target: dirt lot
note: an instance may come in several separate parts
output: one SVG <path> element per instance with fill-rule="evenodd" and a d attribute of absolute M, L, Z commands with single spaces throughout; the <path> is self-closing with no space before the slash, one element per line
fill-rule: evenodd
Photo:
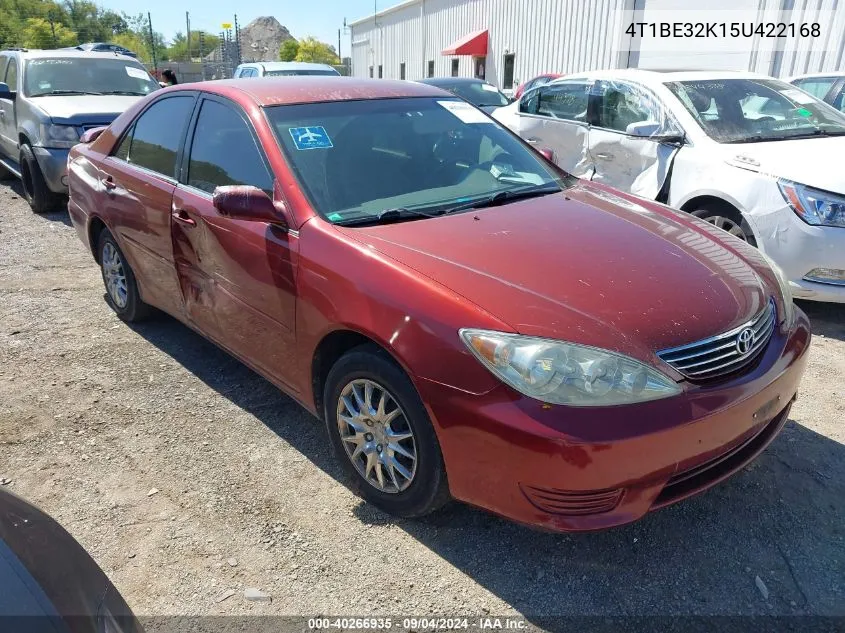
<path fill-rule="evenodd" d="M 343 485 L 321 425 L 259 377 L 172 319 L 163 317 L 136 327 L 125 326 L 106 306 L 97 266 L 79 243 L 65 212 L 39 217 L 29 212 L 17 186 L 0 188 L 0 476 L 12 479 L 9 488 L 50 512 L 91 552 L 138 614 L 523 614 L 530 619 L 549 614 L 845 614 L 845 306 L 805 304 L 816 334 L 802 391 L 785 431 L 753 466 L 710 492 L 651 515 L 634 525 L 598 534 L 560 535 L 538 533 L 459 504 L 423 521 L 397 521 L 364 504 Z M 270 603 L 248 602 L 242 593 L 253 586 L 273 596 Z M 754 578 L 759 577 L 769 593 L 767 600 Z"/>

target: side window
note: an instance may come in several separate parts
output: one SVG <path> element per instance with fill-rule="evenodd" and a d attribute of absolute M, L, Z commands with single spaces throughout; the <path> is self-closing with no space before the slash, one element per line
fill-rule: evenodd
<path fill-rule="evenodd" d="M 539 96 L 540 90 L 535 90 L 527 89 L 520 100 L 518 107 L 520 113 L 529 114 L 538 114 Z"/>
<path fill-rule="evenodd" d="M 247 123 L 233 108 L 212 100 L 206 100 L 203 104 L 196 125 L 196 131 L 190 152 L 187 184 L 212 194 L 217 186 L 235 185 L 251 185 L 272 194 L 273 179 L 254 140 Z"/>
<path fill-rule="evenodd" d="M 147 109 L 136 121 L 131 132 L 122 141 L 114 155 L 129 162 L 169 177 L 175 177 L 177 154 L 184 130 L 194 105 L 194 96 L 175 96 L 160 100 Z M 128 147 L 124 147 L 130 138 Z"/>
<path fill-rule="evenodd" d="M 128 161 L 129 157 L 132 139 L 132 135 L 134 134 L 134 126 L 126 134 L 120 143 L 118 147 L 113 153 L 114 156 L 124 161 Z"/>
<path fill-rule="evenodd" d="M 586 123 L 590 84 L 583 82 L 574 82 L 542 86 L 533 91 L 538 94 L 538 114 L 552 118 Z"/>
<path fill-rule="evenodd" d="M 17 91 L 17 64 L 16 60 L 13 56 L 9 61 L 5 76 L 5 82 L 9 87 L 11 91 Z"/>
<path fill-rule="evenodd" d="M 822 101 L 837 80 L 837 77 L 815 77 L 813 78 L 795 80 L 794 85 L 818 98 Z"/>
<path fill-rule="evenodd" d="M 601 81 L 598 87 L 599 101 L 597 126 L 604 128 L 625 133 L 629 124 L 647 121 L 658 123 L 666 123 L 666 117 L 662 107 L 650 93 L 637 85 L 613 81 Z"/>
<path fill-rule="evenodd" d="M 0 55 L 0 82 L 5 82 L 5 73 L 7 61 L 7 57 L 3 55 Z M 10 89 L 15 90 L 11 86 Z"/>

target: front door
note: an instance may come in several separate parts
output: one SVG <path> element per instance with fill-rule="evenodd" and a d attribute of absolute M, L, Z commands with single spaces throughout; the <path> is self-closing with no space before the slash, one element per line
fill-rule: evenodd
<path fill-rule="evenodd" d="M 635 123 L 654 123 L 659 133 L 677 132 L 679 127 L 650 92 L 636 84 L 613 81 L 600 81 L 596 87 L 596 119 L 589 133 L 589 152 L 596 171 L 592 180 L 651 199 L 657 198 L 668 173 L 669 167 L 677 150 L 677 146 L 665 144 L 649 139 L 628 134 L 628 126 Z"/>
<path fill-rule="evenodd" d="M 523 139 L 536 146 L 554 150 L 555 161 L 561 168 L 578 177 L 590 178 L 594 170 L 588 151 L 588 137 L 590 133 L 587 114 L 590 88 L 593 81 L 583 79 L 553 83 L 530 90 L 523 95 L 518 106 L 518 132 Z"/>
<path fill-rule="evenodd" d="M 182 181 L 175 192 L 173 202 L 172 233 L 177 273 L 189 318 L 207 335 L 266 374 L 293 389 L 295 300 L 295 287 L 298 240 L 296 233 L 264 222 L 240 220 L 220 216 L 212 204 L 212 194 L 218 185 L 253 185 L 273 196 L 274 178 L 252 127 L 238 105 L 221 98 L 205 97 L 202 102 L 187 149 Z"/>
<path fill-rule="evenodd" d="M 193 95 L 165 97 L 156 101 L 144 111 L 120 141 L 113 153 L 102 162 L 99 186 L 106 190 L 104 214 L 110 219 L 111 227 L 136 276 L 144 301 L 177 316 L 182 316 L 183 307 L 174 265 L 170 227 L 173 193 L 176 187 L 176 173 L 177 157 L 196 99 Z"/>
<path fill-rule="evenodd" d="M 8 99 L 0 99 L 0 157 L 4 156 L 16 162 L 19 160 L 18 152 L 17 132 L 14 100 Z M 8 84 L 10 91 L 18 90 L 17 81 L 17 63 L 15 57 L 0 56 L 0 81 Z"/>

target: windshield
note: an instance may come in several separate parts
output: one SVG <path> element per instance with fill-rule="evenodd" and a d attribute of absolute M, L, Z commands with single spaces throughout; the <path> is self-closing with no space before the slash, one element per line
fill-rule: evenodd
<path fill-rule="evenodd" d="M 520 141 L 473 106 L 455 99 L 408 98 L 333 102 L 267 107 L 268 118 L 299 181 L 317 211 L 330 221 L 336 223 L 376 216 L 387 210 L 396 209 L 435 212 L 500 193 L 542 187 L 556 191 L 570 184 Z"/>
<path fill-rule="evenodd" d="M 157 89 L 158 85 L 142 66 L 124 59 L 91 57 L 59 57 L 57 58 L 39 58 L 27 60 L 25 68 L 24 89 L 26 96 L 33 97 L 54 94 L 122 94 L 143 96 Z"/>
<path fill-rule="evenodd" d="M 735 143 L 765 141 L 775 141 L 818 136 L 845 135 L 845 116 L 823 102 L 791 85 L 773 79 L 752 79 L 742 78 L 692 81 L 668 82 L 667 86 L 696 120 L 709 137 L 720 143 Z"/>
<path fill-rule="evenodd" d="M 265 76 L 300 76 L 309 75 L 332 76 L 339 76 L 338 72 L 332 69 L 308 69 L 306 70 L 291 69 L 287 70 L 273 70 L 265 72 Z"/>
<path fill-rule="evenodd" d="M 494 85 L 478 82 L 468 82 L 441 86 L 446 90 L 479 107 L 486 106 L 504 106 L 509 104 L 508 100 Z"/>

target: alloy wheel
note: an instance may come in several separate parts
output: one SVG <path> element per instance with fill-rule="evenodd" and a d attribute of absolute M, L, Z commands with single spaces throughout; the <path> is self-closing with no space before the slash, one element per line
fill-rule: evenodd
<path fill-rule="evenodd" d="M 700 218 L 705 221 L 712 224 L 721 229 L 745 241 L 748 241 L 748 239 L 740 224 L 739 224 L 730 218 L 718 215 L 711 215 Z"/>
<path fill-rule="evenodd" d="M 354 379 L 342 389 L 337 406 L 337 423 L 340 438 L 349 459 L 366 482 L 381 492 L 392 494 L 403 492 L 412 482 L 416 473 L 417 461 L 417 443 L 412 429 L 402 408 L 386 388 L 369 379 Z"/>
<path fill-rule="evenodd" d="M 107 242 L 103 247 L 101 259 L 104 279 L 108 293 L 112 300 L 118 308 L 125 308 L 128 300 L 127 281 L 123 263 L 120 254 L 113 244 Z"/>

